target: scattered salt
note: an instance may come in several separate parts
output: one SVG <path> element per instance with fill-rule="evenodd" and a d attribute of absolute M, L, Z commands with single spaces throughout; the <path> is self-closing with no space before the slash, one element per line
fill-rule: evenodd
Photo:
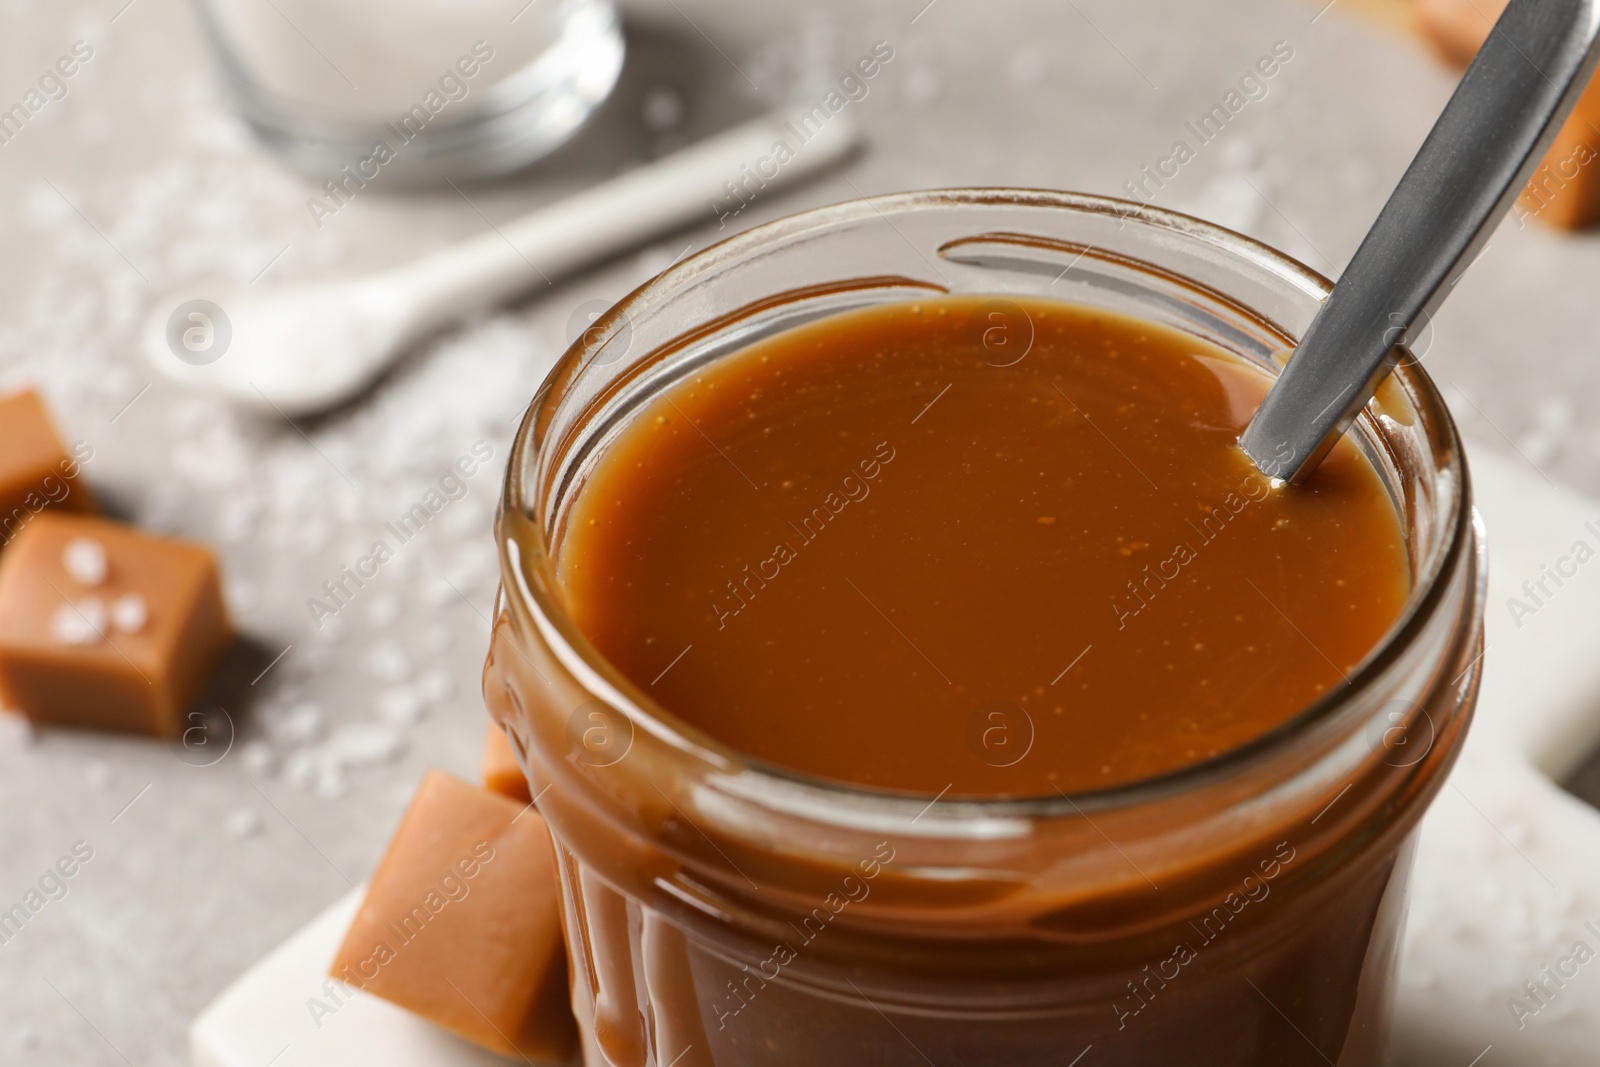
<path fill-rule="evenodd" d="M 1569 398 L 1558 396 L 1550 396 L 1542 399 L 1536 403 L 1533 414 L 1537 426 L 1559 434 L 1571 429 L 1577 421 L 1577 414 L 1574 406 Z"/>
<path fill-rule="evenodd" d="M 254 739 L 243 744 L 240 749 L 240 760 L 247 772 L 258 777 L 268 778 L 276 771 L 278 760 L 277 755 L 271 744 L 261 739 Z"/>
<path fill-rule="evenodd" d="M 423 586 L 422 594 L 425 601 L 430 607 L 442 607 L 458 603 L 462 597 L 461 590 L 442 576 L 436 576 L 429 579 Z"/>
<path fill-rule="evenodd" d="M 348 793 L 348 779 L 342 766 L 335 762 L 325 761 L 318 766 L 312 790 L 318 797 L 325 799 L 339 799 Z"/>
<path fill-rule="evenodd" d="M 399 726 L 410 726 L 422 718 L 425 708 L 424 695 L 416 688 L 405 686 L 398 686 L 384 690 L 379 695 L 376 702 L 379 715 L 387 721 Z"/>
<path fill-rule="evenodd" d="M 85 776 L 90 785 L 97 790 L 104 790 L 109 789 L 113 781 L 113 772 L 109 763 L 101 759 L 93 759 L 85 766 Z"/>
<path fill-rule="evenodd" d="M 1517 450 L 1532 464 L 1537 467 L 1550 462 L 1557 458 L 1562 451 L 1563 443 L 1561 434 L 1541 425 L 1520 436 L 1516 443 Z"/>
<path fill-rule="evenodd" d="M 377 626 L 386 627 L 394 623 L 400 617 L 402 605 L 399 597 L 390 590 L 374 594 L 367 612 L 367 619 Z"/>
<path fill-rule="evenodd" d="M 418 689 L 425 700 L 433 704 L 442 704 L 453 698 L 456 693 L 456 683 L 449 675 L 442 671 L 434 670 L 423 674 L 418 682 Z"/>
<path fill-rule="evenodd" d="M 285 744 L 301 745 L 313 742 L 322 736 L 326 727 L 326 718 L 320 706 L 311 702 L 302 702 L 266 719 L 267 729 L 274 738 Z"/>
<path fill-rule="evenodd" d="M 254 836 L 262 830 L 263 824 L 262 819 L 256 811 L 248 808 L 239 808 L 228 813 L 224 819 L 224 827 L 231 836 L 237 838 L 246 838 Z"/>
<path fill-rule="evenodd" d="M 322 618 L 315 631 L 318 637 L 328 643 L 340 643 L 348 636 L 349 626 L 344 620 L 336 616 Z"/>
<path fill-rule="evenodd" d="M 319 761 L 316 752 L 302 749 L 291 753 L 285 762 L 283 772 L 285 780 L 297 788 L 304 790 L 310 789 L 316 781 L 319 768 Z"/>
<path fill-rule="evenodd" d="M 339 727 L 329 738 L 325 747 L 325 754 L 331 762 L 353 767 L 380 765 L 392 762 L 404 751 L 406 744 L 404 737 L 394 729 L 378 724 L 353 724 Z"/>
<path fill-rule="evenodd" d="M 225 545 L 229 603 L 245 622 L 297 616 L 305 628 L 284 634 L 269 656 L 293 641 L 295 651 L 260 682 L 262 736 L 243 743 L 238 752 L 248 774 L 283 777 L 322 797 L 344 794 L 347 767 L 403 750 L 405 718 L 454 694 L 447 650 L 480 640 L 474 603 L 486 611 L 496 572 L 487 518 L 517 416 L 562 347 L 537 317 L 520 311 L 487 318 L 449 334 L 385 379 L 360 405 L 297 429 L 204 401 L 175 397 L 156 409 L 151 396 L 134 404 L 117 426 L 136 426 L 175 474 L 131 499 L 138 524 Z M 63 188 L 103 225 L 109 240 L 149 276 L 149 283 L 128 268 L 46 183 L 38 180 L 19 189 L 17 222 L 49 238 L 32 302 L 7 328 L 7 349 L 17 355 L 5 373 L 35 381 L 67 409 L 81 409 L 85 425 L 117 416 L 143 389 L 108 339 L 132 335 L 148 308 L 151 283 L 165 291 L 202 277 L 247 284 L 294 239 L 293 251 L 261 281 L 273 283 L 346 265 L 360 230 L 333 226 L 304 239 L 304 187 L 263 157 L 205 76 L 193 75 L 172 102 L 173 129 L 186 152 L 136 171 L 83 201 L 86 190 Z M 354 557 L 319 549 L 360 533 L 360 553 L 409 507 L 482 438 L 494 454 L 428 535 L 407 545 L 383 569 L 392 589 L 410 572 L 397 603 L 413 611 L 430 575 L 450 575 L 462 592 L 436 580 L 436 615 L 408 646 L 380 644 L 359 660 L 335 646 L 348 635 L 399 620 L 380 589 L 367 588 L 356 607 L 313 627 L 302 612 L 305 599 Z M 321 691 L 319 674 L 347 670 L 352 659 L 398 693 L 379 700 L 378 735 L 331 738 L 329 716 L 300 698 Z M 50 629 L 61 643 L 93 645 L 129 621 L 131 609 L 107 596 L 87 565 L 62 559 L 80 593 L 99 592 L 104 599 L 66 605 Z M 654 128 L 682 125 L 683 102 L 669 89 L 646 100 L 643 120 Z M 6 729 L 31 733 L 21 718 L 7 720 Z M 664 250 L 665 262 L 680 254 L 680 244 Z"/>
<path fill-rule="evenodd" d="M 71 538 L 64 546 L 62 553 L 62 564 L 67 574 L 77 583 L 87 586 L 99 586 L 106 581 L 109 571 L 109 565 L 106 550 L 98 540 L 85 537 Z"/>
<path fill-rule="evenodd" d="M 402 682 L 410 677 L 414 668 L 412 660 L 400 645 L 392 641 L 382 641 L 369 648 L 364 662 L 367 669 L 373 676 L 381 681 L 393 683 Z"/>

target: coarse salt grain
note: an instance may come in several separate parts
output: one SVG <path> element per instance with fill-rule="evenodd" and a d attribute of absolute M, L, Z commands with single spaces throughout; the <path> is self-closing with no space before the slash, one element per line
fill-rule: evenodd
<path fill-rule="evenodd" d="M 462 597 L 461 591 L 442 576 L 437 576 L 428 580 L 423 587 L 422 594 L 425 601 L 430 607 L 442 607 L 454 603 Z"/>
<path fill-rule="evenodd" d="M 261 739 L 254 739 L 241 746 L 240 753 L 241 762 L 248 772 L 259 777 L 270 777 L 277 768 L 277 754 L 269 743 Z"/>
<path fill-rule="evenodd" d="M 441 704 L 451 699 L 456 693 L 455 680 L 443 671 L 434 670 L 426 673 L 419 679 L 418 688 L 424 700 L 434 704 Z"/>
<path fill-rule="evenodd" d="M 375 625 L 382 627 L 389 626 L 399 618 L 402 606 L 399 597 L 388 590 L 375 595 L 368 609 L 367 619 Z"/>
<path fill-rule="evenodd" d="M 354 724 L 339 727 L 327 741 L 325 750 L 328 757 L 342 766 L 370 766 L 390 763 L 400 755 L 406 747 L 404 738 L 395 730 L 378 724 Z"/>
<path fill-rule="evenodd" d="M 267 729 L 275 739 L 288 744 L 305 744 L 316 741 L 323 734 L 327 720 L 319 705 L 309 702 L 301 702 L 267 720 Z"/>
<path fill-rule="evenodd" d="M 411 676 L 414 668 L 413 662 L 401 646 L 391 641 L 384 641 L 372 646 L 365 657 L 365 664 L 369 672 L 376 678 L 382 681 L 394 683 L 403 682 Z"/>
<path fill-rule="evenodd" d="M 316 630 L 317 636 L 324 641 L 331 643 L 339 643 L 347 637 L 349 632 L 349 627 L 345 620 L 335 617 L 326 616 L 319 619 Z"/>
<path fill-rule="evenodd" d="M 225 816 L 224 827 L 229 834 L 236 838 L 245 838 L 254 836 L 260 832 L 263 826 L 262 819 L 256 811 L 248 808 L 241 808 L 230 812 Z"/>
<path fill-rule="evenodd" d="M 377 697 L 376 705 L 380 716 L 391 723 L 402 726 L 412 725 L 421 719 L 425 708 L 424 696 L 415 688 L 408 686 L 397 686 L 385 690 Z"/>
<path fill-rule="evenodd" d="M 1541 426 L 1521 435 L 1516 442 L 1515 447 L 1531 464 L 1538 466 L 1555 460 L 1563 450 L 1563 440 L 1561 434 L 1546 427 Z"/>
<path fill-rule="evenodd" d="M 74 646 L 83 646 L 95 644 L 103 640 L 106 624 L 106 611 L 103 601 L 96 597 L 89 597 L 77 602 L 66 602 L 59 605 L 52 614 L 49 626 L 52 639 L 59 644 Z"/>
<path fill-rule="evenodd" d="M 323 761 L 320 765 L 312 788 L 314 793 L 322 799 L 339 799 L 348 793 L 348 779 L 342 766 L 335 761 Z"/>
<path fill-rule="evenodd" d="M 284 779 L 300 790 L 309 790 L 315 782 L 319 772 L 319 762 L 317 754 L 309 750 L 299 750 L 290 754 L 284 764 Z"/>
<path fill-rule="evenodd" d="M 106 581 L 109 571 L 109 565 L 106 550 L 98 540 L 85 537 L 76 537 L 65 543 L 62 552 L 62 565 L 68 575 L 76 582 L 85 586 L 99 586 Z"/>
<path fill-rule="evenodd" d="M 142 631 L 148 620 L 148 605 L 144 598 L 137 594 L 129 594 L 118 598 L 112 604 L 110 610 L 110 621 L 116 629 L 130 634 Z"/>
<path fill-rule="evenodd" d="M 113 779 L 112 767 L 105 760 L 95 759 L 86 764 L 85 775 L 90 785 L 98 790 L 106 790 L 111 786 Z"/>

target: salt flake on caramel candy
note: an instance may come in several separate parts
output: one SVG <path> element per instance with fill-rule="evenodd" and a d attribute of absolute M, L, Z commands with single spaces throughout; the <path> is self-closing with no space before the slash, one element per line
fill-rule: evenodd
<path fill-rule="evenodd" d="M 116 629 L 128 633 L 137 633 L 144 629 L 149 617 L 148 606 L 144 598 L 137 594 L 130 594 L 119 598 L 111 605 L 110 616 L 112 624 Z"/>
<path fill-rule="evenodd" d="M 50 634 L 58 643 L 66 645 L 87 645 L 96 643 L 104 639 L 106 616 L 104 604 L 98 597 L 90 597 L 76 602 L 66 601 L 57 606 L 50 619 Z"/>
<path fill-rule="evenodd" d="M 97 587 L 106 581 L 109 569 L 105 547 L 93 538 L 79 537 L 66 542 L 62 554 L 63 566 L 69 576 L 81 585 Z"/>

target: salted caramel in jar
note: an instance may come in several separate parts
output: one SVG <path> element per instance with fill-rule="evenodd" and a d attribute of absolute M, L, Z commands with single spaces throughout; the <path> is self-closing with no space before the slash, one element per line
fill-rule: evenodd
<path fill-rule="evenodd" d="M 505 583 L 485 683 L 556 840 L 577 1012 L 589 1067 L 688 1064 L 1122 1064 L 1376 1064 L 1383 1042 L 1414 827 L 1461 744 L 1477 683 L 1484 569 L 1460 449 L 1443 403 L 1420 368 L 1405 365 L 1306 485 L 1278 485 L 1256 472 L 1236 440 L 1329 283 L 1275 252 L 1186 217 L 1068 194 L 976 190 L 904 195 L 821 210 L 756 229 L 678 265 L 619 304 L 566 357 L 528 411 L 509 474 L 499 527 Z"/>

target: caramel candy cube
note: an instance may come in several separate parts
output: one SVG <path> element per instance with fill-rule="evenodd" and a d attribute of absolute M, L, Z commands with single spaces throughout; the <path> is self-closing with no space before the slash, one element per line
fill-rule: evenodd
<path fill-rule="evenodd" d="M 1494 23 L 1503 12 L 1509 0 L 1419 0 L 1417 7 L 1418 21 L 1428 39 L 1443 59 L 1452 65 L 1463 68 L 1469 65 L 1488 36 Z"/>
<path fill-rule="evenodd" d="M 92 499 L 80 476 L 80 462 L 92 455 L 69 453 L 58 435 L 39 395 L 34 390 L 25 390 L 0 398 L 0 545 L 9 544 L 35 516 L 48 507 L 81 512 L 93 511 Z"/>
<path fill-rule="evenodd" d="M 1581 229 L 1600 217 L 1600 79 L 1592 80 L 1522 193 L 1514 210 L 1519 223 L 1530 217 L 1566 230 Z M 1509 0 L 1420 0 L 1417 12 L 1426 35 L 1446 61 L 1465 68 L 1491 33 L 1494 21 L 1502 14 Z"/>
<path fill-rule="evenodd" d="M 31 520 L 0 559 L 0 701 L 36 722 L 171 736 L 181 733 L 183 713 L 202 692 L 213 665 L 234 638 L 220 593 L 218 568 L 210 551 L 202 546 L 148 534 L 107 519 L 45 511 Z"/>
<path fill-rule="evenodd" d="M 1515 210 L 1519 220 L 1530 216 L 1557 227 L 1570 230 L 1586 227 L 1600 217 L 1600 81 L 1592 81 L 1579 100 L 1573 112 L 1559 132 L 1543 160 L 1522 192 Z"/>
<path fill-rule="evenodd" d="M 331 976 L 411 1010 L 442 1027 L 495 1052 L 536 1063 L 563 1063 L 575 1047 L 576 1024 L 571 1012 L 553 845 L 544 822 L 531 807 L 433 770 L 420 785 L 370 883 L 366 897 L 331 968 Z"/>
<path fill-rule="evenodd" d="M 507 734 L 499 724 L 491 720 L 488 728 L 483 759 L 482 779 L 485 787 L 491 791 L 503 795 L 524 805 L 531 803 L 531 791 Z"/>

